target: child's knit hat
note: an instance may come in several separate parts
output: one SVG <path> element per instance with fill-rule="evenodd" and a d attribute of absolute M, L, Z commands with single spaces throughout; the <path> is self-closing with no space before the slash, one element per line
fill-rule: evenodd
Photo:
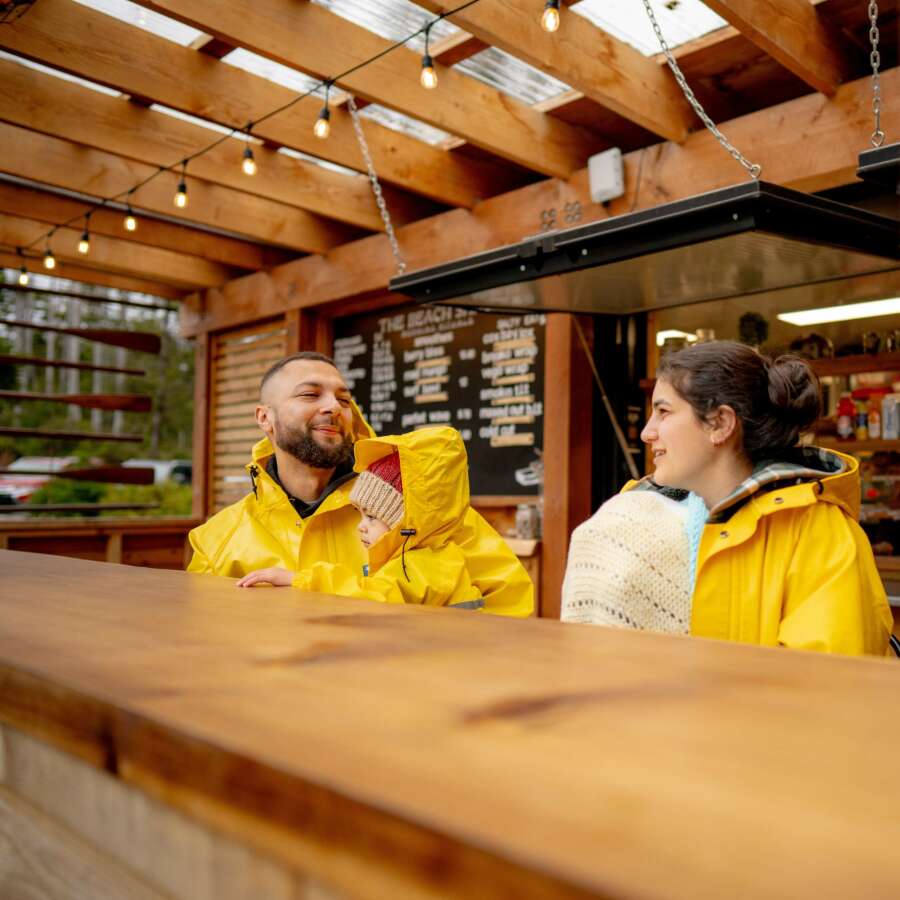
<path fill-rule="evenodd" d="M 375 518 L 386 523 L 392 529 L 403 519 L 404 509 L 399 451 L 394 452 L 375 461 L 365 470 L 359 473 L 351 490 L 349 499 L 356 506 Z"/>

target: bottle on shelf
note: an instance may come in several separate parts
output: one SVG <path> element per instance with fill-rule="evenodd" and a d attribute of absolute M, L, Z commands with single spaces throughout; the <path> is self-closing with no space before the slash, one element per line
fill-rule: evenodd
<path fill-rule="evenodd" d="M 860 441 L 864 441 L 868 439 L 869 435 L 868 428 L 868 408 L 866 400 L 858 400 L 854 402 L 856 406 L 855 427 L 855 438 Z"/>
<path fill-rule="evenodd" d="M 882 404 L 884 392 L 873 390 L 870 396 L 868 407 L 868 434 L 870 439 L 877 440 L 881 438 L 882 434 L 881 422 L 882 420 Z"/>
<path fill-rule="evenodd" d="M 890 393 L 885 395 L 882 401 L 882 418 L 881 422 L 882 430 L 882 437 L 885 439 L 896 439 L 900 438 L 900 394 L 896 393 Z"/>
<path fill-rule="evenodd" d="M 856 406 L 849 391 L 841 394 L 837 409 L 837 434 L 839 439 L 846 440 L 851 440 L 855 437 L 856 414 Z"/>

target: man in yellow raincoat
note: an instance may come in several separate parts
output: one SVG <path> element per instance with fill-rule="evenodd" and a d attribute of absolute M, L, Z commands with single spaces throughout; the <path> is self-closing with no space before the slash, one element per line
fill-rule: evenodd
<path fill-rule="evenodd" d="M 357 534 L 358 514 L 348 500 L 354 472 L 352 447 L 357 440 L 375 436 L 371 428 L 362 418 L 336 366 L 328 357 L 307 351 L 278 362 L 264 377 L 255 417 L 266 437 L 254 446 L 248 469 L 253 490 L 243 499 L 222 510 L 189 534 L 194 554 L 187 571 L 239 578 L 258 568 L 279 567 L 298 572 L 312 567 L 318 562 L 340 563 L 358 572 L 367 561 Z M 486 612 L 522 617 L 534 612 L 534 588 L 526 571 L 504 541 L 475 510 L 469 508 L 453 529 L 453 541 L 464 554 L 468 576 L 484 598 Z"/>

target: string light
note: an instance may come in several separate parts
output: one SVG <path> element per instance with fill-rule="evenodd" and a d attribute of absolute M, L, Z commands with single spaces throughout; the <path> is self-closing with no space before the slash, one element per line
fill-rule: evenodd
<path fill-rule="evenodd" d="M 437 87 L 438 80 L 434 65 L 433 60 L 429 53 L 429 41 L 431 24 L 425 29 L 425 46 L 420 75 L 420 83 L 426 89 L 433 89 Z"/>
<path fill-rule="evenodd" d="M 411 40 L 421 34 L 425 33 L 425 53 L 423 57 L 420 81 L 427 90 L 437 87 L 437 76 L 429 49 L 430 29 L 438 22 L 476 4 L 480 0 L 467 0 L 457 7 L 446 11 L 412 34 L 383 49 L 370 58 L 354 65 L 333 78 L 321 82 L 314 88 L 296 96 L 241 128 L 235 127 L 205 146 L 181 160 L 181 174 L 173 201 L 176 208 L 183 209 L 188 205 L 186 178 L 186 166 L 188 162 L 211 151 L 243 130 L 249 135 L 252 127 L 286 111 L 309 96 L 320 87 L 325 87 L 325 102 L 314 125 L 314 134 L 322 140 L 330 135 L 329 91 L 333 84 L 362 69 L 396 49 L 404 46 Z M 99 200 L 86 215 L 86 223 L 78 247 L 80 253 L 88 253 L 90 249 L 90 237 L 87 219 L 91 212 L 125 196 L 127 209 L 123 222 L 124 228 L 130 232 L 137 231 L 138 223 L 129 200 L 135 191 L 165 172 L 171 171 L 175 166 L 159 166 L 157 170 L 140 181 L 127 191 Z M 36 237 L 26 248 L 30 248 L 44 238 L 48 241 L 43 260 L 46 269 L 56 268 L 56 261 L 49 243 L 58 228 L 70 226 L 80 215 L 55 225 L 45 235 Z M 559 21 L 559 0 L 547 0 L 542 23 L 547 30 L 555 30 Z M 248 175 L 257 174 L 258 168 L 252 149 L 248 144 L 243 152 L 242 169 Z M 553 10 L 556 22 L 549 28 L 546 24 L 548 13 Z M 19 277 L 20 283 L 29 275 L 23 264 Z"/>
<path fill-rule="evenodd" d="M 85 222 L 84 229 L 78 244 L 78 252 L 84 255 L 88 254 L 90 250 L 90 245 L 89 222 L 91 213 L 87 213 L 85 217 Z"/>
<path fill-rule="evenodd" d="M 187 163 L 185 159 L 182 163 L 182 172 L 173 201 L 175 206 L 181 209 L 186 208 L 188 201 L 186 180 L 185 182 L 186 166 Z"/>
<path fill-rule="evenodd" d="M 17 254 L 22 260 L 18 277 L 18 284 L 23 287 L 28 285 L 29 281 L 29 274 L 26 267 L 24 259 L 24 254 L 21 247 L 17 247 Z"/>
<path fill-rule="evenodd" d="M 550 33 L 554 32 L 559 28 L 560 22 L 560 0 L 547 0 L 541 18 L 541 25 L 544 30 Z"/>
<path fill-rule="evenodd" d="M 331 83 L 326 81 L 325 90 L 325 96 L 324 105 L 314 125 L 314 133 L 317 138 L 326 139 L 330 133 L 330 111 L 328 105 L 329 94 Z"/>
<path fill-rule="evenodd" d="M 242 167 L 243 172 L 248 176 L 252 176 L 256 174 L 258 169 L 252 150 L 248 144 L 244 150 L 243 154 Z"/>
<path fill-rule="evenodd" d="M 128 193 L 127 208 L 127 212 L 123 223 L 126 230 L 130 232 L 133 232 L 137 230 L 137 222 L 132 209 L 130 199 L 135 189 L 131 189 Z"/>

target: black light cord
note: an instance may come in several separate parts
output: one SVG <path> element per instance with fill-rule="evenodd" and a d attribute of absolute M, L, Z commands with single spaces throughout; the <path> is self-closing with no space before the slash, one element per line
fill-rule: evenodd
<path fill-rule="evenodd" d="M 301 101 L 312 95 L 322 88 L 326 90 L 326 106 L 328 92 L 332 85 L 382 58 L 422 34 L 426 34 L 426 49 L 430 30 L 437 22 L 462 11 L 481 1 L 469 0 L 459 6 L 440 14 L 423 26 L 403 39 L 391 44 L 370 58 L 351 67 L 331 78 L 321 80 L 310 89 L 260 117 L 241 126 L 234 127 L 205 146 L 170 166 L 159 166 L 156 171 L 143 179 L 129 189 L 99 200 L 91 207 L 87 215 L 109 203 L 116 202 L 127 196 L 130 202 L 133 193 L 165 172 L 174 171 L 180 166 L 182 170 L 182 182 L 187 164 L 199 157 L 211 151 L 239 133 L 246 132 L 248 136 L 253 127 L 291 108 Z M 23 245 L 23 249 L 29 249 L 43 240 L 49 242 L 57 229 L 66 227 L 84 217 L 86 213 L 80 213 L 65 221 L 55 225 L 49 231 L 39 235 L 30 243 Z"/>

